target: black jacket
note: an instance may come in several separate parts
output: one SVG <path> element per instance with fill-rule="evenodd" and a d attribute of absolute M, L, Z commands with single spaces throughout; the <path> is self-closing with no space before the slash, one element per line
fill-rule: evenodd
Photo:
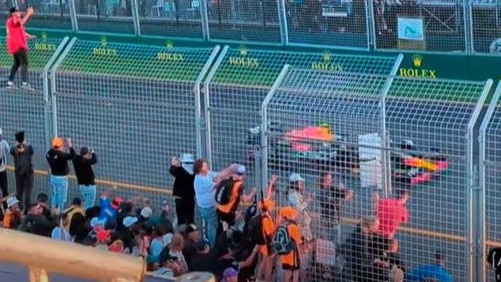
<path fill-rule="evenodd" d="M 51 169 L 51 175 L 56 176 L 67 176 L 69 172 L 68 161 L 74 158 L 76 154 L 74 149 L 70 147 L 70 153 L 65 152 L 53 149 L 51 149 L 47 152 L 46 157 L 47 160 Z"/>
<path fill-rule="evenodd" d="M 22 146 L 22 144 L 17 144 L 19 145 L 12 146 L 10 150 L 10 154 L 13 156 L 15 171 L 16 174 L 20 175 L 24 175 L 28 174 L 33 173 L 32 157 L 34 153 L 34 151 L 31 145 L 25 145 L 24 151 L 20 152 L 18 146 Z"/>
<path fill-rule="evenodd" d="M 43 215 L 38 215 L 28 214 L 23 220 L 23 225 L 26 225 L 27 229 L 28 232 L 32 234 L 41 235 L 41 236 L 50 237 L 53 229 L 58 226 L 58 224 L 57 220 L 49 220 Z"/>
<path fill-rule="evenodd" d="M 194 187 L 194 183 L 195 175 L 188 172 L 181 166 L 177 167 L 178 166 L 171 166 L 169 170 L 170 173 L 175 179 L 173 186 L 173 195 L 185 199 L 194 199 L 195 193 Z"/>
<path fill-rule="evenodd" d="M 95 153 L 92 153 L 91 158 L 89 159 L 82 156 L 78 155 L 73 158 L 73 163 L 77 181 L 79 185 L 95 185 L 95 175 L 91 165 L 97 164 L 97 157 Z"/>

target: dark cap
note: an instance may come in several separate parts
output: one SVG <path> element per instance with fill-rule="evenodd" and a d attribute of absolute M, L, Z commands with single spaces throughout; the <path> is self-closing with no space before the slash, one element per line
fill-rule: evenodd
<path fill-rule="evenodd" d="M 11 7 L 9 11 L 10 14 L 12 14 L 19 11 L 20 10 L 16 7 Z"/>
<path fill-rule="evenodd" d="M 80 155 L 87 155 L 85 154 L 89 153 L 89 148 L 87 147 L 82 147 L 80 151 Z"/>
<path fill-rule="evenodd" d="M 16 133 L 15 134 L 15 138 L 18 143 L 23 143 L 24 141 L 25 136 L 25 132 L 24 131 L 20 131 Z"/>
<path fill-rule="evenodd" d="M 74 205 L 78 206 L 82 204 L 82 199 L 78 197 L 75 197 L 72 202 L 72 205 Z"/>

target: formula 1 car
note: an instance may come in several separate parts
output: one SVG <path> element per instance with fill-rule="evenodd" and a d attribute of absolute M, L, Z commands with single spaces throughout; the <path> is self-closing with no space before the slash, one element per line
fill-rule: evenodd
<path fill-rule="evenodd" d="M 342 136 L 334 134 L 329 124 L 324 123 L 317 126 L 308 126 L 297 129 L 291 129 L 285 130 L 279 127 L 270 127 L 268 139 L 268 166 L 275 168 L 287 168 L 297 164 L 318 169 L 332 167 L 342 168 L 357 171 L 359 167 L 358 152 L 357 148 L 351 148 L 338 143 L 344 140 Z M 254 152 L 260 143 L 261 131 L 259 127 L 249 129 L 247 141 L 246 157 L 248 165 L 252 166 L 255 161 L 255 156 Z"/>
<path fill-rule="evenodd" d="M 400 145 L 400 152 L 393 152 L 391 156 L 393 175 L 393 179 L 395 183 L 406 185 L 416 185 L 429 182 L 435 176 L 447 170 L 449 166 L 449 163 L 445 155 L 439 153 L 439 150 L 435 148 L 431 148 L 428 153 L 418 152 L 414 144 L 411 140 L 407 140 Z"/>

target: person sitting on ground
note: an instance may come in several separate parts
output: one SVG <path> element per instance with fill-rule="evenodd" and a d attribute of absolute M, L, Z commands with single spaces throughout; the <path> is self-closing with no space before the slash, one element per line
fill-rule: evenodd
<path fill-rule="evenodd" d="M 58 226 L 59 212 L 56 208 L 52 210 L 52 219 L 48 220 L 42 213 L 42 209 L 38 204 L 34 204 L 29 206 L 28 210 L 28 214 L 24 217 L 22 226 L 26 226 L 26 231 L 30 233 L 46 237 L 51 237 L 52 230 Z"/>
<path fill-rule="evenodd" d="M 160 267 L 153 273 L 167 277 L 175 277 L 179 276 L 183 274 L 183 265 L 178 261 L 178 257 L 174 256 L 170 254 L 167 248 L 160 254 L 159 261 Z"/>
<path fill-rule="evenodd" d="M 48 220 L 52 220 L 52 213 L 48 206 L 49 206 L 49 204 L 48 195 L 44 193 L 39 193 L 37 196 L 37 203 L 42 209 L 42 213 Z M 27 213 L 27 210 L 26 211 Z"/>
<path fill-rule="evenodd" d="M 13 229 L 17 229 L 21 223 L 23 218 L 23 216 L 19 206 L 20 201 L 15 197 L 9 197 L 6 202 L 7 204 L 7 209 L 4 216 L 3 221 L 3 227 L 6 228 Z"/>
<path fill-rule="evenodd" d="M 116 222 L 117 218 L 117 214 L 120 207 L 124 202 L 124 200 L 120 197 L 115 197 L 111 199 L 110 200 L 110 196 L 111 196 L 109 191 L 105 191 L 101 196 L 100 203 L 99 201 L 99 205 L 101 208 L 101 213 L 99 217 L 100 218 L 105 221 L 105 222 L 110 221 Z"/>
<path fill-rule="evenodd" d="M 193 224 L 188 224 L 184 231 L 185 244 L 183 248 L 183 254 L 189 269 L 191 269 L 191 265 L 192 257 L 201 254 L 208 254 L 210 251 L 210 247 L 207 241 L 202 238 L 200 233 L 197 227 Z"/>
<path fill-rule="evenodd" d="M 221 282 L 238 282 L 238 277 L 239 273 L 238 272 L 235 268 L 231 267 L 224 269 L 224 271 L 222 277 Z"/>
<path fill-rule="evenodd" d="M 59 217 L 59 225 L 54 228 L 51 233 L 51 238 L 55 240 L 65 241 L 70 242 L 72 241 L 72 237 L 68 229 L 67 230 L 69 219 L 68 214 L 64 213 Z"/>
<path fill-rule="evenodd" d="M 441 282 L 452 282 L 453 280 L 452 276 L 445 267 L 445 256 L 441 252 L 437 251 L 434 256 L 434 260 L 429 264 L 423 265 L 407 273 L 406 278 L 409 281 L 424 281 L 427 279 L 434 279 Z"/>
<path fill-rule="evenodd" d="M 73 199 L 72 203 L 73 204 L 62 212 L 62 213 L 67 215 L 67 219 L 65 229 L 69 230 L 70 224 L 72 219 L 74 215 L 78 213 L 79 214 L 83 217 L 85 214 L 85 212 L 83 208 L 82 201 L 80 198 L 77 197 Z"/>

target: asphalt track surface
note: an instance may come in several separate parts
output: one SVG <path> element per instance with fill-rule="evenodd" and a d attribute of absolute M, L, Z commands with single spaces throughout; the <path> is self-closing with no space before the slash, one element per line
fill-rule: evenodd
<path fill-rule="evenodd" d="M 170 156 L 183 151 L 196 152 L 196 143 L 193 113 L 195 109 L 191 86 L 173 83 L 151 82 L 146 83 L 127 78 L 108 78 L 96 79 L 75 75 L 61 75 L 58 79 L 58 126 L 60 135 L 72 137 L 78 145 L 90 145 L 99 152 L 100 163 L 96 168 L 98 178 L 153 187 L 170 187 L 172 180 L 166 171 Z M 428 237 L 421 234 L 399 234 L 401 253 L 406 264 L 411 268 L 427 262 L 435 250 L 444 251 L 448 259 L 447 264 L 456 281 L 465 281 L 466 251 L 464 243 L 455 242 L 454 237 L 465 237 L 466 187 L 464 138 L 467 120 L 474 106 L 449 103 L 443 104 L 434 102 L 394 100 L 387 105 L 389 119 L 388 128 L 394 140 L 412 139 L 416 145 L 425 151 L 429 148 L 436 147 L 449 156 L 450 168 L 448 172 L 428 184 L 415 188 L 409 205 L 410 221 L 406 226 L 418 229 L 449 234 L 449 239 Z M 244 161 L 247 129 L 259 123 L 258 108 L 267 91 L 263 89 L 246 89 L 234 87 L 211 87 L 213 170 L 222 169 L 226 164 Z M 8 110 L 5 114 L 4 136 L 11 136 L 19 128 L 26 129 L 31 142 L 39 153 L 39 148 L 45 148 L 43 102 L 40 92 L 31 93 L 15 90 L 1 90 L 0 107 Z M 361 111 L 354 117 L 341 119 L 332 115 L 324 116 L 340 133 L 355 136 L 360 133 L 370 133 L 376 128 L 367 104 L 360 100 L 358 105 L 352 104 L 353 108 Z M 357 218 L 370 212 L 370 189 L 361 187 L 358 179 L 341 173 L 335 176 L 355 191 L 356 197 L 346 208 L 345 217 Z M 319 194 L 314 185 L 318 173 L 302 167 L 292 168 L 307 178 L 307 189 L 314 194 Z M 165 197 L 157 193 L 140 192 L 157 204 Z M 322 237 L 329 233 L 314 220 L 313 228 L 316 235 Z M 288 121 L 309 122 L 304 112 L 294 117 L 281 117 Z M 46 178 L 42 177 L 36 181 L 37 190 L 48 192 Z M 37 168 L 46 169 L 43 154 L 36 154 Z M 0 267 L 0 280 L 5 282 L 2 275 L 26 275 L 3 270 L 3 263 Z M 251 187 L 256 183 L 251 169 L 248 180 Z M 275 171 L 284 179 L 291 172 Z M 343 234 L 346 238 L 351 228 L 346 227 Z M 40 90 L 42 85 L 35 80 L 34 86 Z M 76 195 L 76 190 L 72 188 L 71 195 Z M 408 109 L 413 109 L 413 115 L 409 115 Z M 318 206 L 314 205 L 312 209 L 318 212 Z M 141 99 L 132 99 L 142 94 Z M 455 119 L 461 126 L 453 124 Z"/>

